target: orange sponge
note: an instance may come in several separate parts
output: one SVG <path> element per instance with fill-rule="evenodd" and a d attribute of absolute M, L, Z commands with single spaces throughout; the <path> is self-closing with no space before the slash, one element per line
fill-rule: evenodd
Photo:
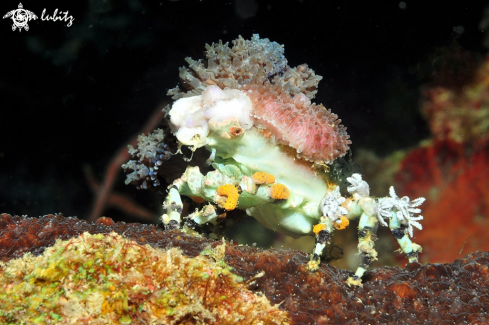
<path fill-rule="evenodd" d="M 253 181 L 257 184 L 270 184 L 275 182 L 275 178 L 273 175 L 263 172 L 257 172 L 252 175 L 252 177 Z"/>
<path fill-rule="evenodd" d="M 349 225 L 349 219 L 345 218 L 347 217 L 342 216 L 339 220 L 337 220 L 334 224 L 335 229 L 340 230 L 346 229 Z"/>
<path fill-rule="evenodd" d="M 321 231 L 325 229 L 326 229 L 326 225 L 324 224 L 318 224 L 313 227 L 313 231 L 316 235 L 317 234 Z"/>
<path fill-rule="evenodd" d="M 238 189 L 234 186 L 230 184 L 224 184 L 226 185 L 219 186 L 217 190 L 217 194 L 221 196 L 226 196 L 227 198 L 225 201 L 221 202 L 216 202 L 220 205 L 219 206 L 229 211 L 235 209 L 238 203 L 238 198 L 239 196 Z"/>
<path fill-rule="evenodd" d="M 286 199 L 288 198 L 290 193 L 289 192 L 288 188 L 285 185 L 276 183 L 277 184 L 273 184 L 270 188 L 270 196 L 275 199 Z"/>

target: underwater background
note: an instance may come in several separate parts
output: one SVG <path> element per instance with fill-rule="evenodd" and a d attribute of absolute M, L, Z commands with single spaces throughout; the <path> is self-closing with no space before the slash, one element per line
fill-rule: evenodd
<path fill-rule="evenodd" d="M 64 1 L 22 2 L 24 8 L 33 11 L 40 18 L 29 22 L 29 30 L 12 31 L 12 19 L 0 20 L 1 49 L 0 78 L 0 212 L 34 217 L 56 212 L 88 219 L 93 209 L 96 190 L 104 178 L 111 161 L 143 127 L 152 114 L 173 101 L 165 93 L 179 83 L 178 68 L 186 65 L 184 57 L 203 58 L 204 44 L 220 41 L 230 42 L 240 35 L 249 40 L 254 33 L 283 45 L 290 66 L 305 63 L 323 78 L 314 102 L 321 103 L 339 116 L 351 137 L 352 160 L 361 167 L 374 195 L 386 195 L 388 187 L 394 183 L 404 185 L 398 195 L 410 195 L 421 187 L 433 196 L 426 199 L 446 205 L 439 197 L 442 189 L 451 188 L 450 199 L 479 207 L 473 213 L 465 208 L 444 210 L 434 206 L 431 224 L 415 234 L 436 237 L 436 243 L 418 241 L 427 253 L 424 262 L 447 262 L 484 246 L 470 240 L 489 229 L 486 187 L 477 185 L 475 193 L 468 191 L 474 179 L 488 180 L 485 170 L 488 163 L 487 128 L 484 123 L 478 138 L 451 139 L 455 142 L 433 152 L 425 149 L 429 141 L 450 139 L 445 133 L 435 134 L 428 118 L 437 119 L 441 116 L 423 110 L 427 102 L 437 102 L 438 98 L 429 90 L 441 89 L 456 96 L 468 88 L 483 89 L 485 79 L 476 77 L 484 62 L 488 46 L 489 1 L 451 2 L 437 1 L 424 4 L 407 1 L 259 1 L 255 0 L 211 1 Z M 124 184 L 125 176 L 120 168 L 114 177 L 112 196 L 101 213 L 117 221 L 157 223 L 161 213 L 162 193 L 139 190 Z M 263 229 L 261 225 L 248 221 L 230 230 L 231 237 L 240 242 L 268 247 L 273 244 L 311 249 Z M 434 159 L 441 167 L 448 162 L 470 161 L 460 169 L 441 168 L 439 174 L 448 181 L 440 183 L 425 176 L 421 179 L 413 176 L 432 172 L 428 167 L 430 161 L 424 159 L 428 154 L 443 155 L 443 161 Z M 489 121 L 488 92 L 482 91 L 476 95 L 481 113 L 479 121 Z M 40 19 L 44 8 L 49 16 L 56 10 L 74 18 L 70 28 L 65 20 L 53 21 Z M 469 180 L 454 187 L 449 182 L 452 173 L 463 174 L 472 173 Z M 18 7 L 17 1 L 3 1 L 0 5 L 2 15 Z M 342 250 L 355 249 L 356 240 L 334 241 Z M 469 223 L 473 226 L 461 234 L 450 232 L 449 222 L 459 228 Z M 378 236 L 387 240 L 378 244 L 387 251 L 393 251 L 389 236 Z M 451 255 L 436 256 L 454 237 L 456 246 L 445 248 Z M 378 262 L 382 265 L 398 263 L 393 256 Z M 473 150 L 483 151 L 475 164 L 471 159 Z M 442 219 L 434 219 L 437 211 L 443 211 Z M 456 153 L 464 148 L 462 158 Z M 452 120 L 461 114 L 448 115 Z M 343 261 L 347 267 L 355 262 Z M 245 228 L 245 223 L 258 229 Z"/>

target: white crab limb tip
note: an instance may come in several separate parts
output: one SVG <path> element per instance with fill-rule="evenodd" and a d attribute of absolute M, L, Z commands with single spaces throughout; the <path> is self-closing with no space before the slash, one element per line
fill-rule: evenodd
<path fill-rule="evenodd" d="M 347 178 L 347 181 L 352 185 L 347 188 L 348 192 L 352 194 L 356 194 L 361 198 L 368 197 L 370 193 L 369 192 L 369 186 L 367 182 L 363 180 L 361 174 L 356 173 L 352 175 L 353 176 Z"/>

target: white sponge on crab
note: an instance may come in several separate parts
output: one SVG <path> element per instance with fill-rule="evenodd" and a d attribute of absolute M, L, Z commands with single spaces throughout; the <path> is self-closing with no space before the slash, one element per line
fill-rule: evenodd
<path fill-rule="evenodd" d="M 190 145 L 200 147 L 206 144 L 205 140 L 209 132 L 208 125 L 209 121 L 216 122 L 220 122 L 231 117 L 236 117 L 243 129 L 247 130 L 253 126 L 253 121 L 251 115 L 252 103 L 248 96 L 243 92 L 239 90 L 226 88 L 223 90 L 216 86 L 210 85 L 206 89 L 201 95 L 190 97 L 182 98 L 176 101 L 169 112 L 171 122 L 174 128 L 174 132 L 179 141 L 186 145 Z"/>

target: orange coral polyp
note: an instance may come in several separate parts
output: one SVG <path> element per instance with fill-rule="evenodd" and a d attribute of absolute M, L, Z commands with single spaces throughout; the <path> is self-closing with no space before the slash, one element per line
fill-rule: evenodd
<path fill-rule="evenodd" d="M 347 228 L 349 225 L 349 219 L 345 218 L 347 217 L 342 216 L 339 220 L 334 223 L 334 225 L 335 229 L 339 230 L 343 230 Z M 341 222 L 338 222 L 339 221 Z"/>
<path fill-rule="evenodd" d="M 274 199 L 286 199 L 288 198 L 290 193 L 288 189 L 285 185 L 276 183 L 277 184 L 273 184 L 270 188 L 270 196 Z"/>
<path fill-rule="evenodd" d="M 313 227 L 313 233 L 317 234 L 321 231 L 326 229 L 326 225 L 324 224 L 318 224 Z"/>
<path fill-rule="evenodd" d="M 252 177 L 253 181 L 257 184 L 271 184 L 275 182 L 275 177 L 272 175 L 265 172 L 257 172 L 252 175 Z"/>
<path fill-rule="evenodd" d="M 226 185 L 219 186 L 217 190 L 217 194 L 221 196 L 225 196 L 226 198 L 227 199 L 223 202 L 218 202 L 219 206 L 229 211 L 235 209 L 238 203 L 239 193 L 238 194 L 238 190 L 234 185 L 228 184 L 224 184 Z"/>

